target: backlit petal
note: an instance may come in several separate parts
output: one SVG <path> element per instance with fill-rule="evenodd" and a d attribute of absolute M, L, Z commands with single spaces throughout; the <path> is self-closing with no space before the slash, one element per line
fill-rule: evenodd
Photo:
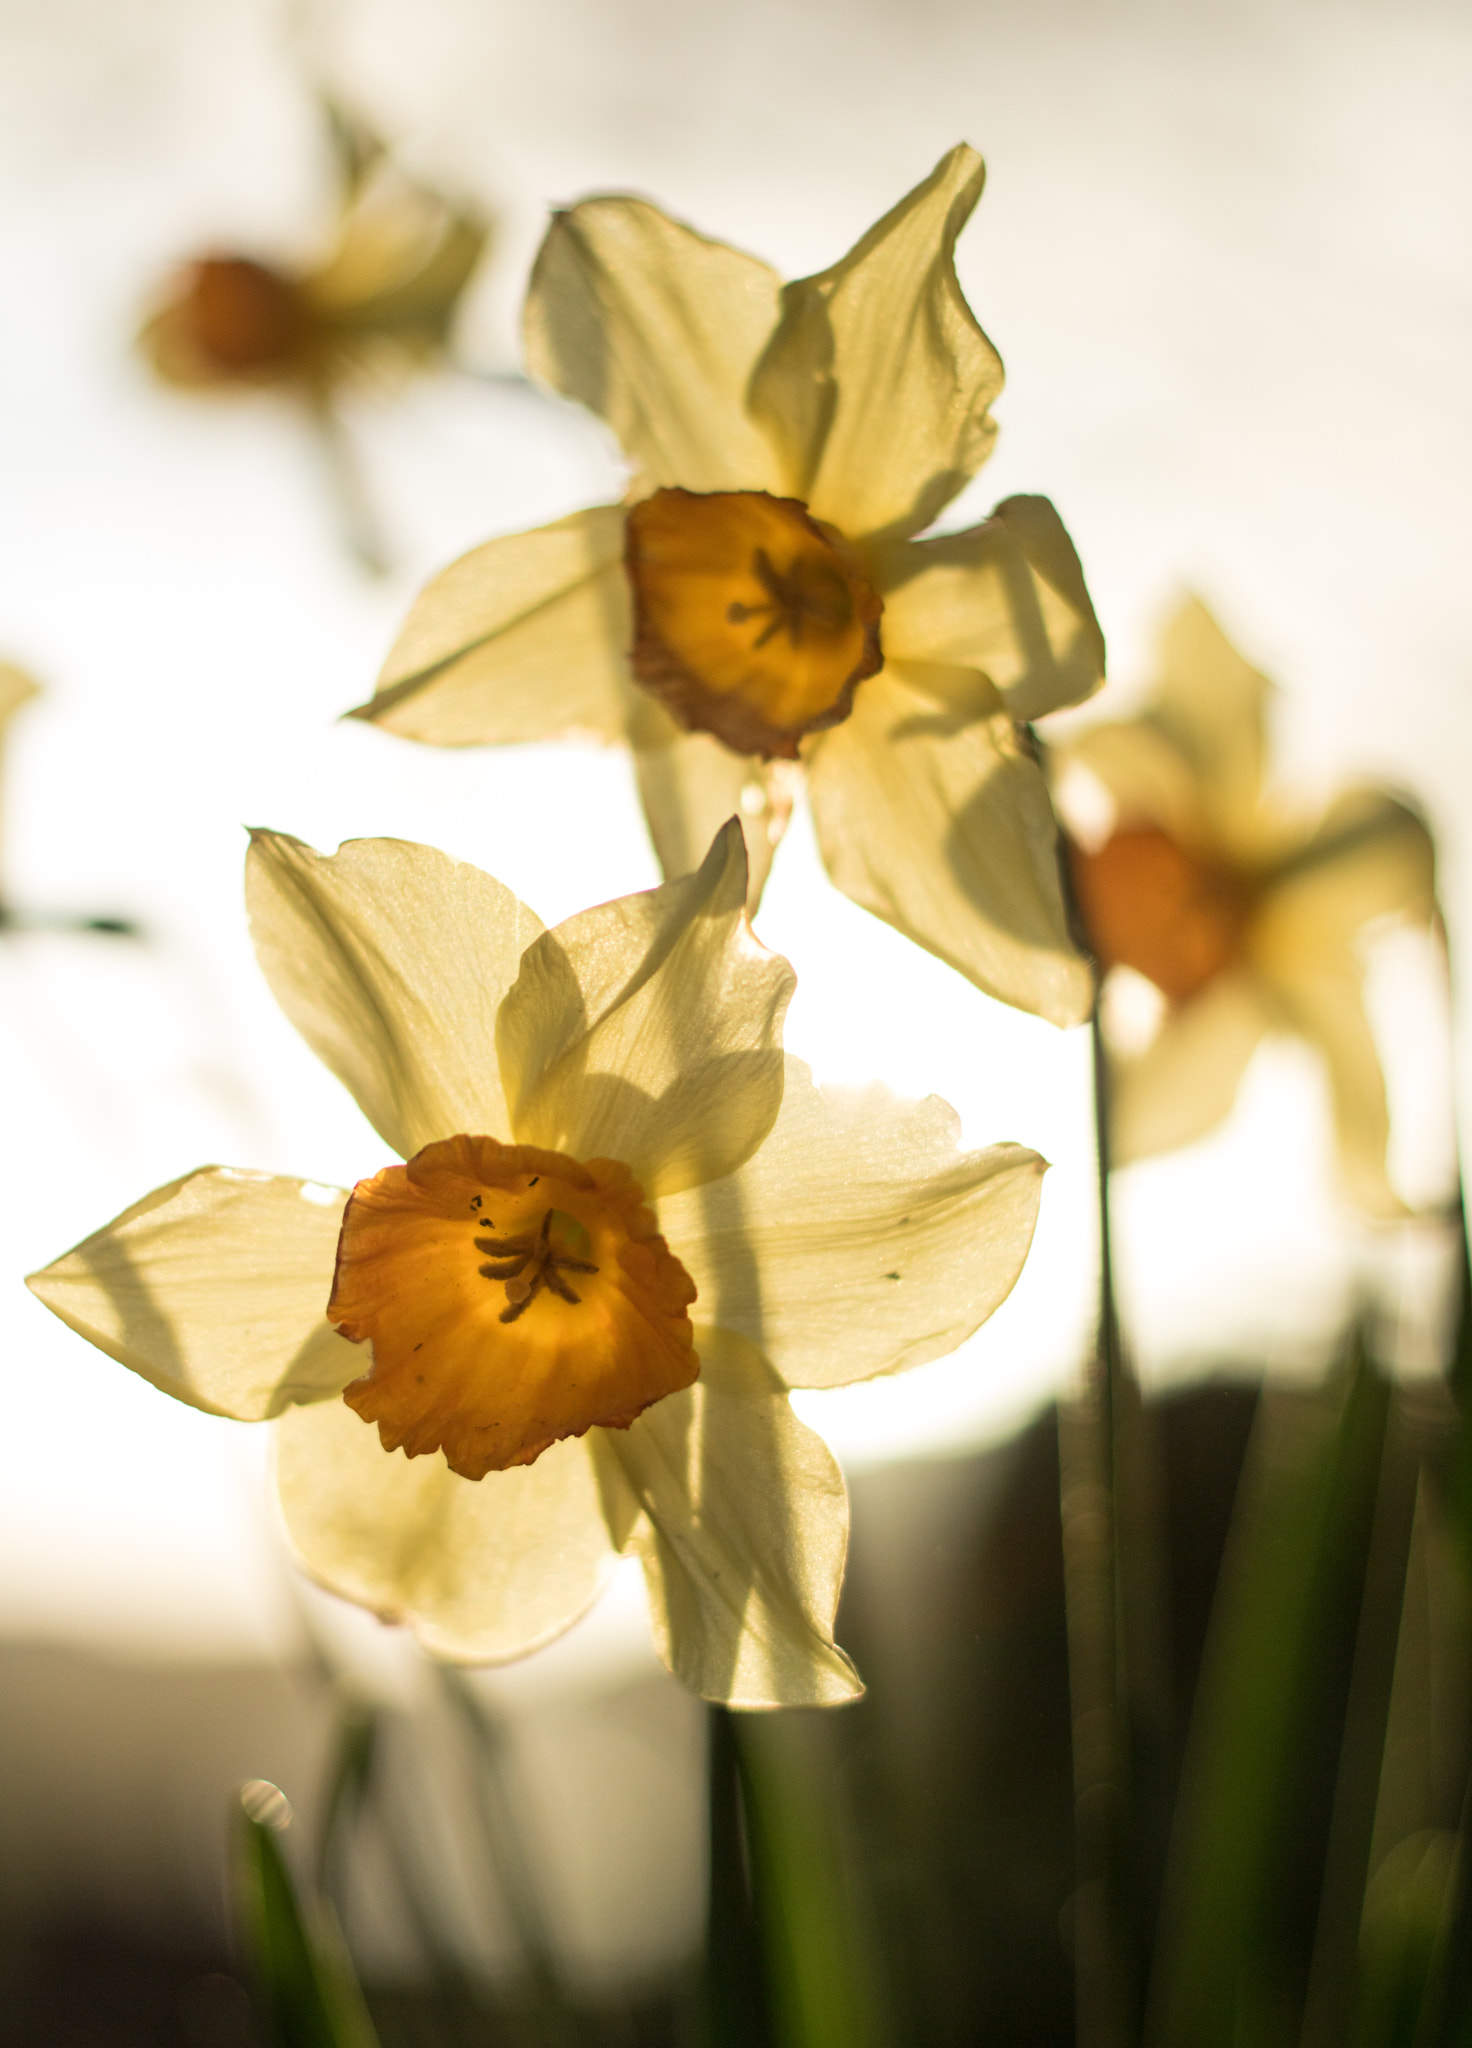
<path fill-rule="evenodd" d="M 774 855 L 790 819 L 799 771 L 790 763 L 737 754 L 708 734 L 683 732 L 651 698 L 636 713 L 631 725 L 635 769 L 647 824 L 663 874 L 672 879 L 692 872 L 705 857 L 714 835 L 733 814 L 741 819 L 748 857 L 748 910 L 755 915 Z"/>
<path fill-rule="evenodd" d="M 884 598 L 883 640 L 890 659 L 931 661 L 983 672 L 1000 693 L 1011 715 L 1026 721 L 1088 698 L 1103 680 L 1104 644 L 1074 548 L 1052 505 L 1042 497 L 1024 497 L 1005 500 L 983 524 L 964 533 L 918 542 L 891 542 L 875 552 L 871 566 Z"/>
<path fill-rule="evenodd" d="M 1362 964 L 1355 941 L 1374 919 L 1399 916 L 1426 923 L 1435 905 L 1434 847 L 1422 821 L 1403 805 L 1377 792 L 1356 790 L 1338 801 L 1296 861 L 1269 889 L 1249 934 L 1250 961 L 1269 984 L 1292 1026 L 1320 1047 L 1328 1062 L 1342 1170 L 1350 1196 L 1373 1214 L 1394 1215 L 1404 1211 L 1385 1174 L 1388 1116 L 1380 1060 L 1362 1003 Z"/>
<path fill-rule="evenodd" d="M 1057 869 L 1057 829 L 1045 782 L 1007 714 L 968 718 L 919 685 L 923 672 L 894 665 L 858 689 L 852 718 L 809 744 L 809 786 L 815 824 L 829 875 L 844 893 L 959 970 L 984 992 L 1063 1026 L 1086 1018 L 1093 998 L 1090 972 L 1068 939 Z"/>
<path fill-rule="evenodd" d="M 1389 1218 L 1405 1215 L 1405 1205 L 1390 1186 L 1386 1169 L 1389 1117 L 1379 1053 L 1363 1006 L 1360 963 L 1347 955 L 1337 963 L 1306 961 L 1271 980 L 1273 993 L 1289 1027 L 1318 1048 L 1327 1062 L 1341 1176 L 1348 1196 L 1369 1213 Z"/>
<path fill-rule="evenodd" d="M 1278 1022 L 1250 975 L 1228 972 L 1216 978 L 1200 994 L 1167 1015 L 1156 1038 L 1140 1057 L 1118 1063 L 1111 1069 L 1111 1139 L 1114 1163 L 1120 1165 L 1189 1143 L 1215 1126 L 1231 1110 L 1241 1078 L 1265 1031 Z"/>
<path fill-rule="evenodd" d="M 466 211 L 457 211 L 438 196 L 390 169 L 373 181 L 344 218 L 338 244 L 325 264 L 302 280 L 304 296 L 316 319 L 352 334 L 376 333 L 415 347 L 442 341 L 487 241 L 486 224 Z"/>
<path fill-rule="evenodd" d="M 513 1132 L 518 1142 L 625 1162 L 651 1199 L 729 1173 L 756 1149 L 775 1121 L 782 1091 L 781 1023 L 795 980 L 786 961 L 759 945 L 746 921 L 746 850 L 735 819 L 718 835 L 698 872 L 653 891 L 620 899 L 569 919 L 531 946 L 498 1018 L 497 1043 Z"/>
<path fill-rule="evenodd" d="M 1017 1144 L 960 1153 L 956 1112 L 938 1097 L 905 1103 L 883 1090 L 818 1089 L 804 1064 L 789 1057 L 781 1114 L 762 1150 L 733 1176 L 660 1205 L 660 1225 L 698 1288 L 699 1313 L 752 1339 L 791 1386 L 830 1387 L 918 1365 L 952 1351 L 978 1328 L 1010 1292 L 1026 1258 L 1036 1221 L 1045 1162 Z"/>
<path fill-rule="evenodd" d="M 524 316 L 526 359 L 533 374 L 603 417 L 617 434 L 635 471 L 636 492 L 674 484 L 698 491 L 782 488 L 772 453 L 743 406 L 748 380 L 777 319 L 779 280 L 765 264 L 676 222 L 641 198 L 595 197 L 554 216 L 533 270 Z"/>
<path fill-rule="evenodd" d="M 406 1622 L 429 1650 L 445 1658 L 494 1663 L 521 1657 L 564 1632 L 593 1602 L 613 1569 L 614 1557 L 588 1447 L 582 1439 L 556 1445 L 535 1463 L 471 1482 L 452 1473 L 438 1456 L 412 1460 L 382 1451 L 376 1431 L 339 1401 L 284 1416 L 276 1431 L 276 1483 L 290 1538 L 303 1568 L 327 1588 L 391 1620 Z"/>
<path fill-rule="evenodd" d="M 508 890 L 476 868 L 420 844 L 386 839 L 348 842 L 329 857 L 284 834 L 254 833 L 247 863 L 247 903 L 258 960 L 282 1008 L 313 1049 L 343 1082 L 388 1145 L 406 1158 L 431 1141 L 462 1131 L 509 1136 L 495 1053 L 495 1018 L 501 998 L 516 976 L 523 952 L 543 927 Z"/>
<path fill-rule="evenodd" d="M 832 269 L 784 287 L 779 326 L 752 379 L 751 410 L 787 455 L 788 489 L 852 538 L 917 532 L 930 523 L 986 459 L 997 431 L 988 410 L 1003 386 L 1001 363 L 964 300 L 954 269 L 954 245 L 981 192 L 984 170 L 977 152 L 960 144 Z"/>
<path fill-rule="evenodd" d="M 1177 609 L 1160 636 L 1159 679 L 1148 716 L 1191 764 L 1216 833 L 1223 845 L 1251 853 L 1260 824 L 1258 817 L 1266 755 L 1266 713 L 1273 685 L 1249 664 L 1226 637 L 1204 604 L 1192 596 Z"/>
<path fill-rule="evenodd" d="M 1251 937 L 1254 958 L 1270 970 L 1306 959 L 1336 960 L 1373 920 L 1396 916 L 1425 924 L 1433 913 L 1436 885 L 1433 839 L 1420 816 L 1406 805 L 1375 789 L 1345 791 L 1270 883 Z"/>
<path fill-rule="evenodd" d="M 374 697 L 350 715 L 437 746 L 518 742 L 572 736 L 615 739 L 623 733 L 629 693 L 626 658 L 631 632 L 627 583 L 622 564 L 625 514 L 622 507 L 596 507 L 534 530 L 493 539 L 460 558 L 430 581 L 418 597 L 379 678 Z"/>
<path fill-rule="evenodd" d="M 750 1345 L 727 1331 L 697 1330 L 703 1372 L 697 1384 L 650 1409 L 627 1432 L 602 1432 L 598 1451 L 619 1470 L 644 1511 L 632 1539 L 645 1567 L 655 1645 L 680 1681 L 705 1698 L 745 1707 L 839 1704 L 863 1690 L 848 1658 L 833 1643 L 833 1625 L 847 1545 L 848 1509 L 842 1475 L 822 1440 L 797 1419 L 765 1359 Z"/>
<path fill-rule="evenodd" d="M 27 1282 L 35 1294 L 74 1331 L 166 1393 L 204 1411 L 253 1422 L 279 1413 L 295 1402 L 316 1402 L 336 1393 L 361 1370 L 361 1356 L 324 1319 L 346 1192 L 285 1177 L 208 1166 L 153 1192 Z"/>
<path fill-rule="evenodd" d="M 1202 857 L 1218 853 L 1216 834 L 1194 766 L 1160 730 L 1143 719 L 1102 722 L 1070 737 L 1058 750 L 1059 761 L 1077 760 L 1099 779 L 1113 800 L 1118 824 L 1125 827 L 1146 824 L 1158 827 L 1182 847 Z"/>

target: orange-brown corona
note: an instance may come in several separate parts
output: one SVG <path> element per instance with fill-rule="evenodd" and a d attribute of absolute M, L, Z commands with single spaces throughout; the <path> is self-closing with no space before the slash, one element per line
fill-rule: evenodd
<path fill-rule="evenodd" d="M 1228 966 L 1238 951 L 1256 894 L 1249 878 L 1194 856 L 1156 827 L 1128 827 L 1118 831 L 1094 853 L 1069 844 L 1069 857 L 1077 899 L 1090 946 L 1103 969 L 1123 964 L 1146 976 L 1173 1004 L 1188 1001 Z"/>
<path fill-rule="evenodd" d="M 688 1310 L 696 1289 L 661 1237 L 639 1187 L 623 1164 L 504 1144 L 490 1137 L 460 1135 L 434 1144 L 356 1186 L 345 1209 L 328 1317 L 345 1338 L 373 1343 L 372 1369 L 343 1395 L 363 1419 L 377 1423 L 384 1447 L 414 1456 L 442 1449 L 452 1469 L 468 1479 L 534 1460 L 555 1442 L 597 1426 L 626 1428 L 650 1404 L 692 1383 L 700 1370 Z"/>
<path fill-rule="evenodd" d="M 300 290 L 291 279 L 251 258 L 215 255 L 191 264 L 172 297 L 146 328 L 144 339 L 157 371 L 174 382 L 188 384 L 265 384 L 303 375 L 309 369 L 310 325 Z"/>
<path fill-rule="evenodd" d="M 627 521 L 626 564 L 634 602 L 634 642 L 630 658 L 636 677 L 687 730 L 707 731 L 740 753 L 795 759 L 802 736 L 838 723 L 848 716 L 856 686 L 882 666 L 879 623 L 883 607 L 841 534 L 811 516 L 803 502 L 756 491 L 701 494 L 665 487 L 632 508 Z"/>

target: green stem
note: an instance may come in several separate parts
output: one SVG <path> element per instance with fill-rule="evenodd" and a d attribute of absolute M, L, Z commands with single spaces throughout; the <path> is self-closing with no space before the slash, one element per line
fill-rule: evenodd
<path fill-rule="evenodd" d="M 1060 1496 L 1073 1737 L 1076 1863 L 1073 1922 L 1079 2048 L 1124 2048 L 1136 2038 L 1134 1974 L 1122 1878 L 1122 1851 L 1127 1800 L 1127 1749 L 1120 1691 L 1115 1446 L 1121 1358 L 1114 1290 L 1108 1191 L 1109 1164 L 1106 1056 L 1096 1008 L 1091 1026 L 1100 1246 L 1100 1308 L 1095 1347 L 1081 1393 L 1059 1407 Z"/>

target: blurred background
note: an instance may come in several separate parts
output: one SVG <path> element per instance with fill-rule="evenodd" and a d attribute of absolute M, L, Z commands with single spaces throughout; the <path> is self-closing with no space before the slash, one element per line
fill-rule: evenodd
<path fill-rule="evenodd" d="M 417 1830 L 457 1965 L 492 1986 L 527 1972 L 526 1929 L 455 1803 L 456 1712 L 404 1641 L 296 1582 L 271 1511 L 263 1435 L 181 1409 L 79 1342 L 24 1292 L 19 1279 L 157 1184 L 209 1159 L 347 1183 L 382 1164 L 377 1139 L 275 1010 L 253 965 L 241 903 L 242 825 L 271 824 L 325 847 L 365 833 L 421 838 L 489 868 L 549 920 L 657 879 L 623 756 L 589 749 L 435 752 L 338 718 L 364 696 L 417 585 L 464 547 L 620 491 L 617 452 L 598 426 L 518 381 L 517 306 L 549 205 L 628 188 L 795 275 L 827 264 L 961 137 L 987 157 L 989 185 L 958 257 L 965 290 L 1008 367 L 997 454 L 945 523 L 959 525 L 1015 490 L 1050 494 L 1076 540 L 1112 653 L 1106 713 L 1141 695 L 1157 623 L 1185 588 L 1201 594 L 1248 657 L 1278 681 L 1277 768 L 1313 791 L 1365 775 L 1415 796 L 1437 831 L 1453 962 L 1472 946 L 1469 651 L 1472 25 L 1449 3 L 991 0 L 541 0 L 321 0 L 0 0 L 0 651 L 43 685 L 9 729 L 0 797 L 0 894 L 17 920 L 0 935 L 0 1236 L 0 1907 L 0 2036 L 37 2043 L 246 2041 L 224 1906 L 224 1809 L 242 1777 L 280 1783 L 309 1823 L 322 1805 L 345 1675 L 403 1752 L 349 1903 L 349 1936 L 370 1979 L 411 1988 L 432 1968 L 391 1842 Z M 1061 1702 L 1055 1456 L 1035 1419 L 1074 1378 L 1091 1339 L 1095 1249 L 1087 1042 L 993 1005 L 828 888 L 801 816 L 780 853 L 758 929 L 800 973 L 787 1042 L 828 1077 L 948 1096 L 973 1143 L 1015 1137 L 1053 1160 L 1035 1252 L 1015 1295 L 964 1352 L 900 1381 L 798 1400 L 854 1479 L 854 1577 L 842 1637 L 876 1681 L 845 1770 L 900 1756 L 917 1772 L 966 1740 L 915 1720 L 927 1686 L 1003 1668 Z M 1440 1369 L 1452 1262 L 1445 1223 L 1357 1224 L 1333 1191 L 1326 1087 L 1309 1054 L 1267 1044 L 1228 1123 L 1191 1150 L 1128 1170 L 1116 1187 L 1120 1300 L 1143 1381 L 1174 1400 L 1185 1465 L 1197 1430 L 1242 1443 L 1257 1375 L 1308 1385 L 1369 1300 L 1387 1361 L 1409 1380 Z M 703 1711 L 666 1680 L 647 1645 L 638 1582 L 624 1581 L 559 1647 L 477 1683 L 565 1984 L 616 2040 L 676 2027 L 704 1916 Z M 206 247 L 306 261 L 329 236 L 335 200 L 320 88 L 379 128 L 418 176 L 489 214 L 494 236 L 454 337 L 457 367 L 344 400 L 345 429 L 391 565 L 375 579 L 349 553 L 320 446 L 280 395 L 183 396 L 153 380 L 133 340 L 161 276 Z M 1401 932 L 1374 943 L 1369 983 L 1394 1109 L 1393 1172 L 1412 1205 L 1442 1211 L 1454 1188 L 1453 1072 L 1472 1061 L 1436 951 Z M 1040 1981 L 1067 1982 L 1066 1881 L 1042 1848 L 1016 1882 Z M 1064 2037 L 1044 2005 L 938 2016 L 926 2039 L 1034 2042 Z M 978 1745 L 1000 1762 L 1069 1738 L 1022 1704 L 999 1704 Z M 1184 1478 L 1214 1560 L 1226 1507 Z M 99 914 L 134 921 L 139 937 L 44 928 Z M 952 1870 L 940 1917 L 994 1879 Z"/>

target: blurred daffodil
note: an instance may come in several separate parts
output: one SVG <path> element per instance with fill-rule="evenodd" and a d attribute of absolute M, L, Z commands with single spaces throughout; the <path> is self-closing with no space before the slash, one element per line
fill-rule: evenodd
<path fill-rule="evenodd" d="M 595 197 L 555 216 L 535 265 L 525 313 L 526 354 L 533 374 L 603 417 L 619 437 L 632 472 L 629 499 L 478 547 L 434 579 L 416 603 L 362 717 L 417 740 L 451 746 L 582 734 L 631 744 L 651 835 L 667 876 L 691 869 L 720 821 L 738 811 L 748 831 L 755 905 L 803 768 L 827 870 L 842 891 L 1003 999 L 1064 1024 L 1087 1015 L 1091 983 L 1066 934 L 1049 795 L 1018 723 L 1088 696 L 1101 678 L 1103 646 L 1072 543 L 1046 499 L 1015 497 L 967 532 L 917 540 L 988 456 L 1002 366 L 959 291 L 952 252 L 983 185 L 981 159 L 961 145 L 827 272 L 786 285 L 761 261 L 703 237 L 636 197 Z"/>
<path fill-rule="evenodd" d="M 170 383 L 195 388 L 275 385 L 289 387 L 319 403 L 353 373 L 393 371 L 432 361 L 443 352 L 458 306 L 487 242 L 487 222 L 407 176 L 372 133 L 327 108 L 342 175 L 341 209 L 332 244 L 318 263 L 297 267 L 274 266 L 244 253 L 216 251 L 191 262 L 172 283 L 143 330 L 142 345 L 155 370 Z"/>
<path fill-rule="evenodd" d="M 960 1344 L 1011 1290 L 1034 1230 L 1042 1161 L 1017 1145 L 961 1154 L 946 1104 L 823 1094 L 779 1046 L 792 970 L 750 935 L 743 835 L 732 820 L 694 875 L 578 915 L 552 931 L 487 875 L 417 844 L 364 840 L 326 858 L 288 837 L 258 833 L 248 863 L 248 899 L 261 966 L 288 1015 L 403 1160 L 344 1190 L 209 1167 L 157 1191 L 30 1281 L 39 1298 L 90 1341 L 179 1400 L 245 1421 L 277 1417 L 277 1489 L 304 1567 L 345 1597 L 410 1623 L 434 1652 L 469 1661 L 509 1660 L 553 1638 L 590 1605 L 619 1552 L 642 1558 L 657 1641 L 676 1675 L 706 1697 L 749 1705 L 841 1702 L 860 1688 L 832 1633 L 848 1528 L 843 1479 L 822 1441 L 791 1413 L 788 1388 L 833 1386 L 922 1363 Z"/>
<path fill-rule="evenodd" d="M 446 360 L 451 329 L 466 289 L 487 243 L 488 223 L 406 175 L 375 136 L 327 106 L 342 175 L 342 199 L 334 240 L 319 262 L 295 268 L 275 265 L 238 251 L 216 250 L 190 263 L 167 285 L 139 340 L 158 376 L 178 387 L 210 392 L 270 386 L 302 402 L 323 448 L 348 543 L 365 568 L 380 574 L 387 566 L 385 547 L 339 414 L 337 397 L 348 383 L 383 382 Z"/>
<path fill-rule="evenodd" d="M 1119 1163 L 1181 1145 L 1203 1134 L 1228 1113 L 1251 1054 L 1269 1031 L 1296 1033 L 1321 1051 L 1330 1078 L 1343 1180 L 1353 1199 L 1375 1214 L 1404 1213 L 1386 1175 L 1388 1119 L 1382 1071 L 1362 1000 L 1363 963 L 1359 943 L 1372 920 L 1395 916 L 1426 923 L 1434 913 L 1434 853 L 1428 832 L 1417 815 L 1386 792 L 1352 789 L 1312 817 L 1266 786 L 1268 682 L 1232 647 L 1202 603 L 1190 599 L 1163 634 L 1159 683 L 1147 708 L 1135 720 L 1101 724 L 1069 740 L 1057 756 L 1060 771 L 1079 763 L 1102 784 L 1113 804 L 1109 835 L 1090 844 L 1080 831 L 1069 854 L 1081 916 L 1100 966 L 1133 968 L 1167 999 L 1162 1026 L 1143 1053 L 1116 1061 L 1111 1108 L 1113 1150 Z M 1060 774 L 1060 800 L 1068 811 L 1068 786 Z"/>

